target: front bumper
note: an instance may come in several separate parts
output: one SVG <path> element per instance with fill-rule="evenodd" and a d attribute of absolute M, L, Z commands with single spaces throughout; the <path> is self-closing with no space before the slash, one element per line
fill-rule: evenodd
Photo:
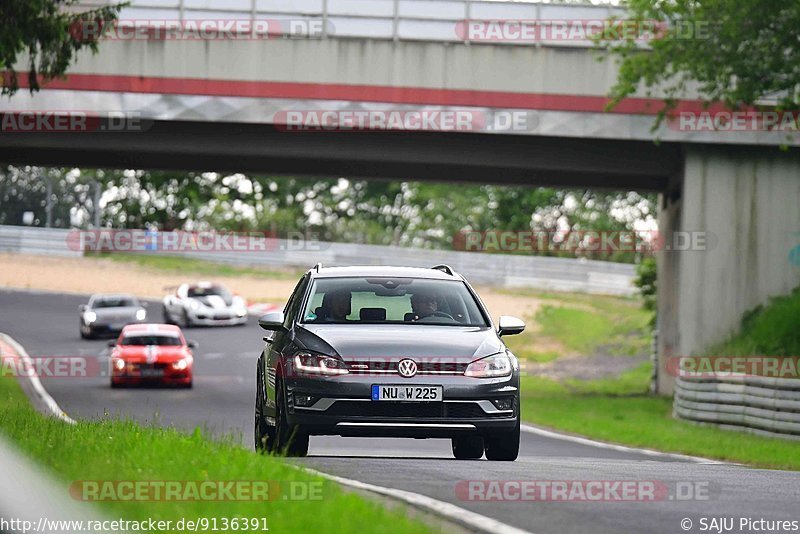
<path fill-rule="evenodd" d="M 125 326 L 133 324 L 139 324 L 146 323 L 148 319 L 140 320 L 133 319 L 129 321 L 106 321 L 100 320 L 89 323 L 85 323 L 90 332 L 95 335 L 108 335 L 119 334 Z"/>
<path fill-rule="evenodd" d="M 241 325 L 246 323 L 248 319 L 247 314 L 240 316 L 234 313 L 224 313 L 201 310 L 199 311 L 189 311 L 187 314 L 192 325 L 203 326 L 224 326 Z"/>
<path fill-rule="evenodd" d="M 179 370 L 172 368 L 170 364 L 154 364 L 142 365 L 129 363 L 124 369 L 120 370 L 113 368 L 112 371 L 111 382 L 115 385 L 150 385 L 154 384 L 173 385 L 188 385 L 192 383 L 193 375 L 192 367 Z M 147 375 L 146 371 L 143 372 L 143 368 L 158 368 L 162 374 L 155 376 Z"/>
<path fill-rule="evenodd" d="M 479 379 L 461 376 L 419 375 L 412 378 L 402 378 L 395 374 L 383 376 L 351 374 L 333 377 L 299 377 L 286 378 L 288 412 L 287 417 L 290 424 L 300 425 L 308 434 L 319 435 L 393 437 L 450 437 L 467 434 L 489 435 L 497 431 L 514 430 L 519 416 L 519 381 L 517 375 L 493 379 Z M 443 386 L 443 401 L 437 402 L 371 401 L 372 384 L 429 385 Z M 313 404 L 309 406 L 296 406 L 295 396 L 315 396 Z M 510 403 L 510 409 L 500 409 L 494 402 L 502 399 Z"/>

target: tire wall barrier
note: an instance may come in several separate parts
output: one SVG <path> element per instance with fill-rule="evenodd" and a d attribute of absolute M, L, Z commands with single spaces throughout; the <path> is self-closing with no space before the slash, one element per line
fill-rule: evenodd
<path fill-rule="evenodd" d="M 733 375 L 735 376 L 696 379 L 680 378 L 676 380 L 673 409 L 674 416 L 681 419 L 702 423 L 716 424 L 723 427 L 776 437 L 800 440 L 800 379 L 790 378 L 771 378 Z"/>

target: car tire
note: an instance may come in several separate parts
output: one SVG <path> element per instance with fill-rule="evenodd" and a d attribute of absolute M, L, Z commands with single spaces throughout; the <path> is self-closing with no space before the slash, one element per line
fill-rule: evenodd
<path fill-rule="evenodd" d="M 175 323 L 174 319 L 171 316 L 165 304 L 162 308 L 163 322 L 166 324 L 170 324 L 174 325 Z"/>
<path fill-rule="evenodd" d="M 276 421 L 277 425 L 275 430 L 276 438 L 276 450 L 272 451 L 286 456 L 301 457 L 307 456 L 309 444 L 309 436 L 301 430 L 298 426 L 289 424 L 287 418 L 287 406 L 284 389 L 282 382 L 276 382 L 276 410 L 277 408 Z"/>
<path fill-rule="evenodd" d="M 484 439 L 480 436 L 466 436 L 462 437 L 452 438 L 452 451 L 455 458 L 461 460 L 476 460 L 481 458 L 484 453 Z"/>
<path fill-rule="evenodd" d="M 81 321 L 79 327 L 80 337 L 83 339 L 93 339 L 94 337 L 91 327 L 90 327 L 86 325 Z"/>
<path fill-rule="evenodd" d="M 493 433 L 491 436 L 485 436 L 484 439 L 486 458 L 493 461 L 513 461 L 517 459 L 519 451 L 520 433 L 520 422 L 518 417 L 514 430 Z"/>
<path fill-rule="evenodd" d="M 263 386 L 264 383 L 261 362 L 260 359 L 257 366 L 257 377 L 255 407 L 254 442 L 256 452 L 269 452 L 274 448 L 275 440 L 275 429 L 267 424 L 264 414 L 266 403 L 266 397 Z"/>
<path fill-rule="evenodd" d="M 184 308 L 182 312 L 181 328 L 191 328 L 192 324 L 189 318 L 188 314 Z"/>

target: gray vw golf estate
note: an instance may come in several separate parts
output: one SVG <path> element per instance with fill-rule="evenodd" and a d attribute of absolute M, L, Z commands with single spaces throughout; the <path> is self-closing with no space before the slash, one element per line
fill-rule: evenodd
<path fill-rule="evenodd" d="M 256 370 L 255 449 L 300 456 L 307 454 L 310 435 L 439 438 L 450 438 L 456 459 L 478 459 L 485 454 L 488 460 L 516 460 L 520 437 L 518 360 L 505 346 L 500 336 L 522 333 L 525 323 L 511 316 L 501 316 L 497 326 L 468 282 L 445 264 L 428 269 L 401 267 L 323 267 L 319 264 L 300 279 L 283 312 L 266 313 L 258 323 L 269 332 Z"/>

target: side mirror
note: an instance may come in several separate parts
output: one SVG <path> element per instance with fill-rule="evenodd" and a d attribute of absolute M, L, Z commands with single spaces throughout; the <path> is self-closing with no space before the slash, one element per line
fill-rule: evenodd
<path fill-rule="evenodd" d="M 187 343 L 188 348 L 192 349 L 196 349 L 199 346 L 197 341 L 193 340 L 188 340 Z"/>
<path fill-rule="evenodd" d="M 260 317 L 258 322 L 260 327 L 265 330 L 272 331 L 278 331 L 284 329 L 283 325 L 285 318 L 283 312 L 270 312 Z"/>
<path fill-rule="evenodd" d="M 82 304 L 78 306 L 78 310 L 81 312 L 83 312 L 87 311 L 88 307 L 88 305 L 86 304 Z"/>
<path fill-rule="evenodd" d="M 107 346 L 110 347 L 114 347 L 117 345 L 117 341 L 115 340 L 111 340 L 107 342 Z"/>
<path fill-rule="evenodd" d="M 498 336 L 509 335 L 515 335 L 524 331 L 525 327 L 525 322 L 515 316 L 499 316 Z"/>

